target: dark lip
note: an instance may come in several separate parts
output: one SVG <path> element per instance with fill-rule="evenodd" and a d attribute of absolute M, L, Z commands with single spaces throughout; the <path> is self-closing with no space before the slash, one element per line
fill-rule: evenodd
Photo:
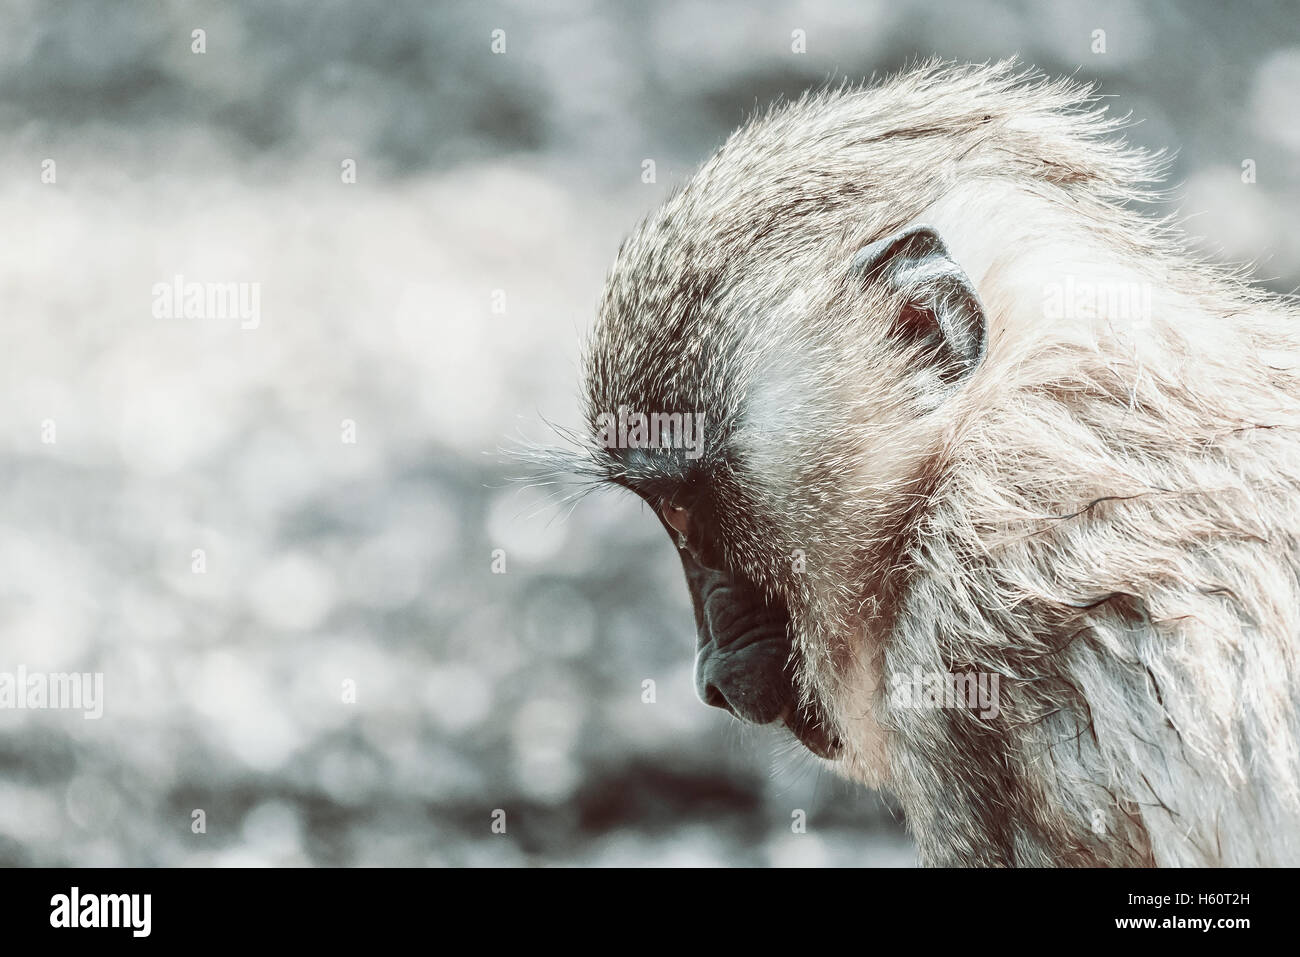
<path fill-rule="evenodd" d="M 817 756 L 827 760 L 838 760 L 843 750 L 842 742 L 827 731 L 825 723 L 817 709 L 812 706 L 798 709 L 784 718 L 785 725 L 807 749 Z"/>

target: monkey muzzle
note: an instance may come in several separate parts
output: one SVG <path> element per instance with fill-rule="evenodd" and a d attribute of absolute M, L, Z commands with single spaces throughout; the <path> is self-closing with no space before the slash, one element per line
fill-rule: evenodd
<path fill-rule="evenodd" d="M 794 668 L 790 617 L 785 607 L 761 594 L 754 586 L 741 577 L 703 566 L 685 549 L 681 554 L 694 605 L 698 637 L 695 677 L 697 692 L 705 703 L 725 710 L 742 720 L 756 724 L 770 724 L 780 721 L 813 753 L 825 759 L 836 759 L 841 749 L 840 742 L 831 735 L 816 705 L 800 706 Z"/>

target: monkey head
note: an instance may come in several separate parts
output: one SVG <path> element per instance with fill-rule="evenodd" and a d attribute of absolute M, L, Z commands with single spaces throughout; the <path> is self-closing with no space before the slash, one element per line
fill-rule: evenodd
<path fill-rule="evenodd" d="M 782 723 L 819 757 L 847 759 L 858 777 L 881 779 L 880 756 L 859 753 L 884 631 L 906 573 L 900 543 L 934 469 L 952 418 L 939 413 L 980 365 L 987 339 L 984 312 L 974 287 L 933 227 L 909 220 L 908 203 L 889 203 L 888 170 L 867 176 L 844 155 L 809 155 L 798 123 L 771 120 L 737 134 L 691 182 L 624 242 L 611 272 L 585 359 L 587 413 L 600 476 L 644 498 L 679 548 L 699 632 L 695 679 L 700 698 L 748 722 Z"/>

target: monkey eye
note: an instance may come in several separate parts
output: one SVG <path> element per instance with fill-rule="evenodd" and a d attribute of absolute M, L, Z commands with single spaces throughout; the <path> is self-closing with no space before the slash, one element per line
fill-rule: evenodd
<path fill-rule="evenodd" d="M 684 538 L 688 537 L 690 528 L 690 514 L 688 509 L 665 501 L 661 506 L 661 513 L 666 523 L 680 535 Z"/>
<path fill-rule="evenodd" d="M 677 547 L 689 553 L 695 562 L 707 569 L 719 571 L 724 570 L 723 555 L 708 533 L 708 511 L 702 515 L 694 512 L 692 508 L 678 505 L 667 498 L 660 501 L 659 510 L 666 525 L 675 533 Z"/>

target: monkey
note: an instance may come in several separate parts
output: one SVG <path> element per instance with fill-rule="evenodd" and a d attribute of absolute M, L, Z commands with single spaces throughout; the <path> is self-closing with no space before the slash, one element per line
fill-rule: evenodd
<path fill-rule="evenodd" d="M 828 768 L 896 797 L 925 866 L 1223 866 L 1300 864 L 1300 317 L 1295 301 L 1253 286 L 1245 269 L 1216 265 L 1194 251 L 1175 222 L 1150 215 L 1167 161 L 1128 143 L 1089 85 L 1047 77 L 1014 61 L 972 66 L 932 61 L 873 84 L 813 91 L 754 115 L 620 245 L 582 353 L 586 433 L 567 466 L 643 498 L 678 547 L 696 618 L 698 696 L 743 721 L 787 729 Z M 647 439 L 650 416 L 694 416 L 700 447 Z M 964 697 L 961 684 L 995 692 L 995 702 Z"/>

